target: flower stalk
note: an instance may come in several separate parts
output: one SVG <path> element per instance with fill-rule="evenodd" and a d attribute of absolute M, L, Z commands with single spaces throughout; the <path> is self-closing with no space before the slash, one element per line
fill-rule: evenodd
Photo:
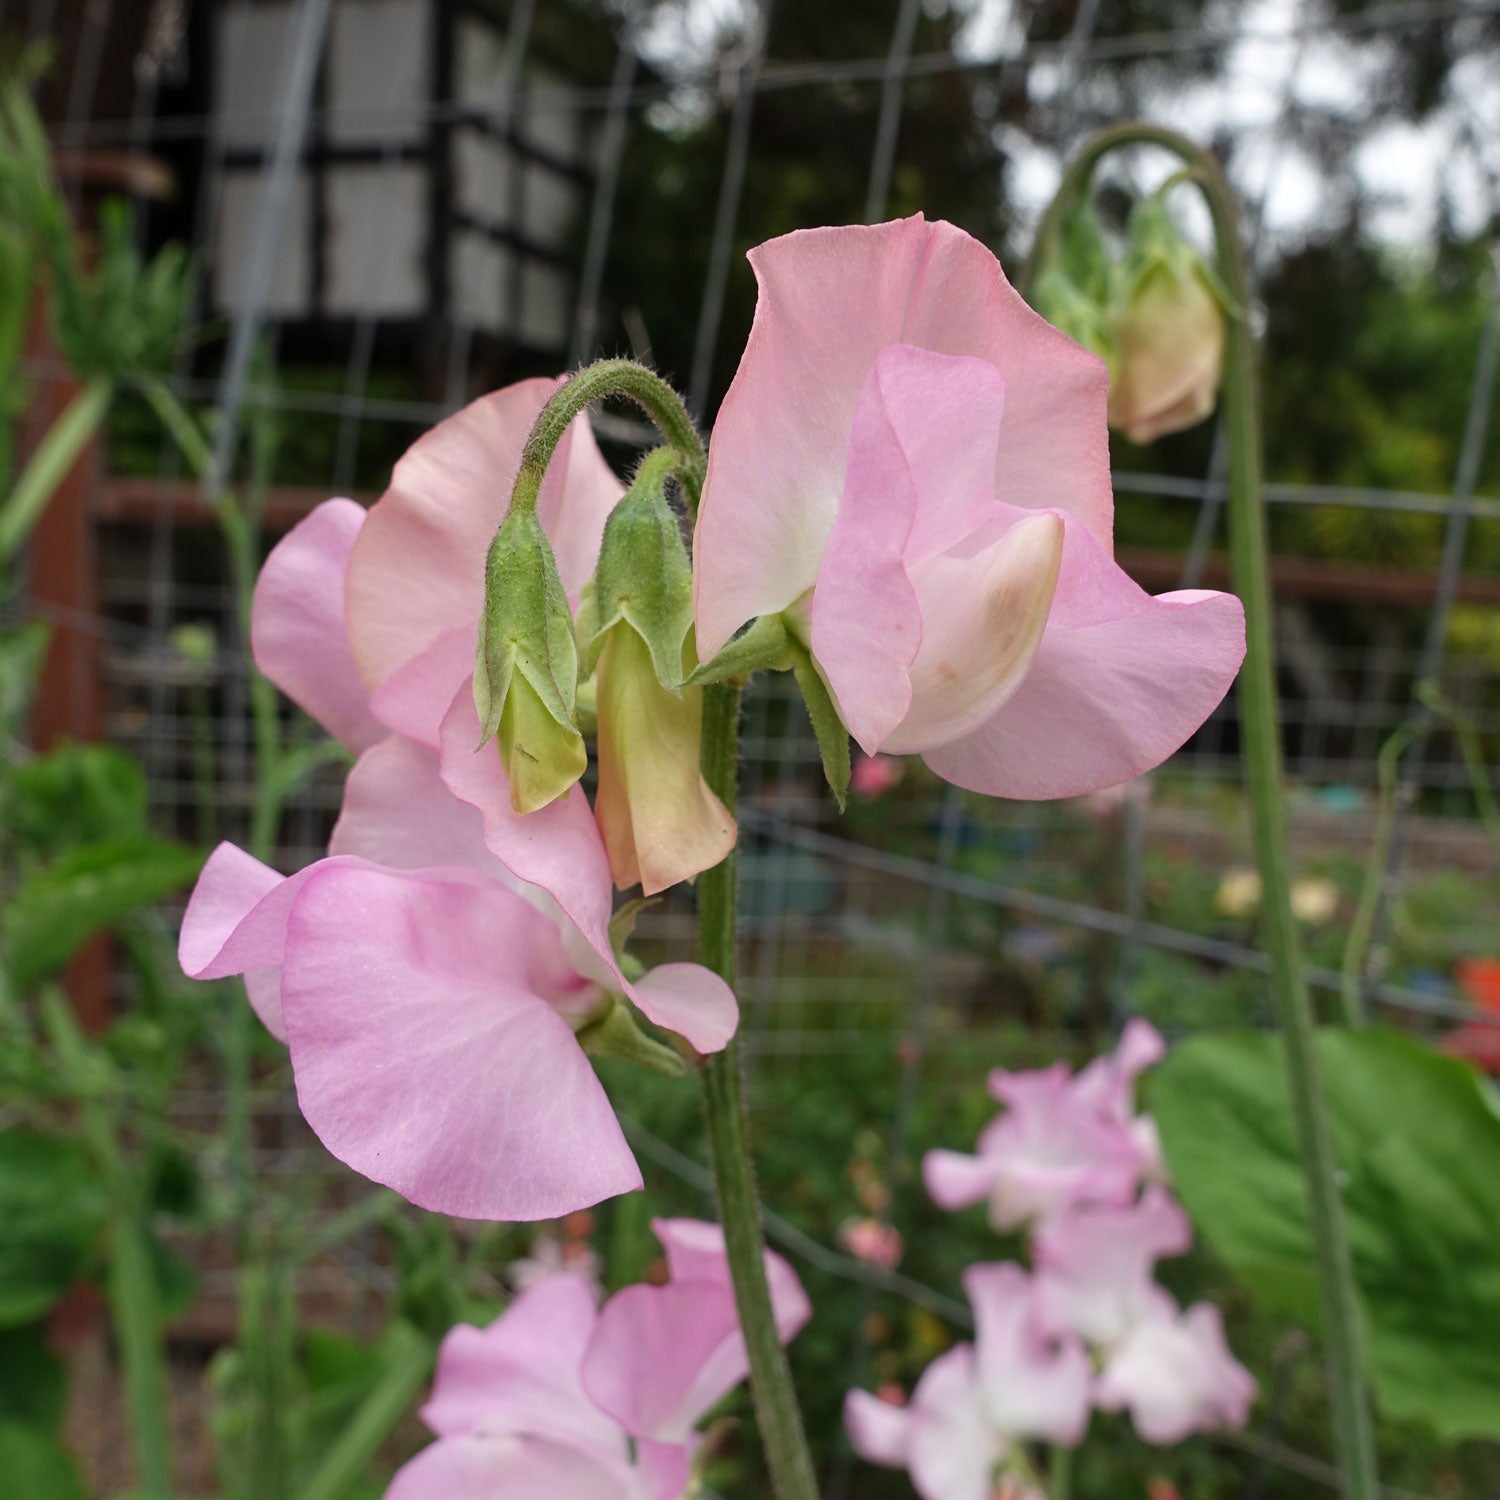
<path fill-rule="evenodd" d="M 703 1080 L 711 1163 L 738 1311 L 749 1357 L 751 1391 L 777 1500 L 816 1500 L 817 1487 L 787 1359 L 776 1328 L 765 1271 L 758 1197 L 749 1145 L 737 1038 L 705 1062 Z M 735 849 L 722 862 L 698 877 L 700 960 L 733 986 L 735 979 L 737 934 L 737 853 Z M 710 789 L 733 815 L 737 796 L 739 688 L 722 684 L 705 689 L 701 769 Z"/>
<path fill-rule="evenodd" d="M 1345 1500 L 1376 1500 L 1379 1492 L 1373 1430 L 1364 1371 L 1359 1305 L 1336 1163 L 1329 1105 L 1316 1046 L 1316 1030 L 1291 903 L 1291 885 L 1261 471 L 1262 453 L 1254 342 L 1248 319 L 1250 286 L 1233 193 L 1212 154 L 1178 133 L 1136 121 L 1104 130 L 1087 141 L 1070 165 L 1044 218 L 1021 287 L 1025 293 L 1054 250 L 1070 207 L 1090 191 L 1095 166 L 1110 152 L 1135 145 L 1156 145 L 1179 157 L 1202 193 L 1212 218 L 1218 275 L 1230 298 L 1222 394 L 1228 441 L 1228 502 L 1233 583 L 1245 609 L 1247 650 L 1238 685 L 1268 952 L 1289 1080 L 1294 1126 L 1311 1215 L 1330 1384 L 1335 1451 Z"/>

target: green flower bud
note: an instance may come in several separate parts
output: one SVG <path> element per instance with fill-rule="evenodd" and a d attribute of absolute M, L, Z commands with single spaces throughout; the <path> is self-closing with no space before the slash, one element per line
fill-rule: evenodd
<path fill-rule="evenodd" d="M 487 561 L 485 607 L 481 619 L 473 692 L 482 732 L 481 746 L 494 736 L 509 780 L 512 808 L 519 813 L 533 812 L 566 793 L 587 767 L 587 752 L 575 719 L 578 660 L 572 617 L 551 547 L 533 511 L 509 513 L 492 541 Z"/>
<path fill-rule="evenodd" d="M 1227 297 L 1210 267 L 1182 236 L 1159 193 L 1139 201 L 1131 216 L 1129 247 L 1114 276 L 1113 323 L 1118 356 L 1109 396 L 1109 422 L 1137 444 L 1197 424 L 1213 411 L 1222 371 Z"/>

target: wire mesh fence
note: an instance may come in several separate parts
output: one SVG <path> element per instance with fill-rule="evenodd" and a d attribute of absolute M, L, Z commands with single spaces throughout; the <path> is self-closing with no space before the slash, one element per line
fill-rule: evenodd
<path fill-rule="evenodd" d="M 761 148 L 795 159 L 777 99 L 802 98 L 801 127 L 834 131 L 866 221 L 909 206 L 923 183 L 914 123 L 961 105 L 981 117 L 992 212 L 963 226 L 1009 249 L 1024 243 L 1068 145 L 1132 106 L 1220 141 L 1238 180 L 1260 280 L 1304 243 L 1341 230 L 1305 210 L 1308 191 L 1368 197 L 1430 248 L 1446 213 L 1478 227 L 1500 223 L 1500 98 L 1483 69 L 1500 55 L 1500 3 L 1045 4 L 896 0 L 860 16 L 861 51 L 805 59 L 781 50 L 802 22 L 772 0 L 589 6 L 554 0 L 27 0 L 0 6 L 0 32 L 55 41 L 50 117 L 64 169 L 98 173 L 118 154 L 166 165 L 176 196 L 133 199 L 141 243 L 185 236 L 199 258 L 202 318 L 221 337 L 184 344 L 173 389 L 215 412 L 213 472 L 203 487 L 186 479 L 174 448 L 129 412 L 114 430 L 93 498 L 96 588 L 32 593 L 29 609 L 96 644 L 103 733 L 142 756 L 160 825 L 199 838 L 242 834 L 255 776 L 243 641 L 205 493 L 230 482 L 258 496 L 273 534 L 329 493 L 378 494 L 391 462 L 418 433 L 494 383 L 624 349 L 664 360 L 707 420 L 732 370 L 752 292 L 743 258 Z M 741 986 L 753 1081 L 841 1066 L 882 1034 L 889 1111 L 879 1152 L 897 1190 L 884 1217 L 903 1229 L 914 1198 L 912 1124 L 963 1066 L 978 1077 L 997 1020 L 1064 1040 L 1103 1035 L 1142 1008 L 1172 1031 L 1265 1013 L 1254 927 L 1215 911 L 1212 886 L 1248 855 L 1233 698 L 1148 785 L 1078 804 L 982 804 L 909 767 L 902 784 L 836 818 L 801 707 L 780 680 L 750 693 L 743 728 L 746 921 Z M 1369 848 L 1381 745 L 1414 715 L 1431 721 L 1396 790 L 1403 810 L 1384 890 L 1468 871 L 1483 892 L 1464 942 L 1483 948 L 1491 859 L 1458 735 L 1421 703 L 1428 681 L 1489 746 L 1500 738 L 1500 688 L 1492 654 L 1455 645 L 1454 612 L 1500 606 L 1495 574 L 1470 565 L 1474 529 L 1500 521 L 1493 423 L 1500 296 L 1493 292 L 1448 434 L 1456 457 L 1447 487 L 1330 483 L 1274 472 L 1267 497 L 1278 512 L 1426 518 L 1440 537 L 1437 564 L 1360 573 L 1287 560 L 1278 581 L 1288 771 L 1298 795 L 1297 856 L 1311 868 L 1359 865 Z M 1421 129 L 1457 185 L 1443 203 L 1419 160 L 1400 184 L 1343 182 L 1360 142 L 1381 144 L 1379 113 L 1351 109 L 1342 155 L 1319 177 L 1307 120 L 1335 115 L 1348 77 L 1376 81 L 1436 44 L 1451 70 Z M 1223 497 L 1223 444 L 1174 451 L 1176 473 L 1121 467 L 1116 503 L 1165 507 L 1185 543 L 1126 558 L 1154 590 L 1212 584 Z M 943 1291 L 861 1262 L 773 1218 L 772 1237 L 814 1269 L 868 1286 L 850 1380 L 867 1362 L 868 1313 L 891 1297 L 960 1323 L 965 1310 Z M 1399 1024 L 1439 1029 L 1477 1016 L 1437 958 L 1395 978 L 1381 972 L 1390 923 L 1362 979 L 1369 998 Z M 278 858 L 289 869 L 321 854 L 340 798 L 340 769 L 312 775 L 285 811 Z M 268 1172 L 335 1174 L 283 1092 L 267 1094 L 260 1155 Z M 675 896 L 641 920 L 646 944 L 681 957 L 691 948 L 691 897 Z M 664 219 L 682 259 L 637 266 L 655 282 L 632 298 L 622 248 Z M 637 1122 L 631 1140 L 656 1169 L 706 1190 L 700 1163 Z M 327 1274 L 378 1287 L 383 1274 L 364 1238 Z M 1256 1439 L 1267 1462 L 1331 1478 L 1272 1431 Z M 600 414 L 599 436 L 622 461 L 641 434 L 615 413 Z M 708 172 L 701 219 L 675 224 L 687 173 Z M 1339 987 L 1337 927 L 1315 952 L 1314 985 Z M 215 645 L 207 661 L 187 658 L 176 631 L 206 625 Z M 69 375 L 41 350 L 28 369 L 39 391 Z M 53 682 L 49 694 L 87 698 L 89 684 Z M 1336 609 L 1358 614 L 1358 628 L 1326 628 Z M 851 1470 L 841 1461 L 831 1494 L 847 1494 Z M 213 1098 L 187 1097 L 184 1111 L 213 1112 Z M 1204 985 L 1233 994 L 1217 1014 Z"/>

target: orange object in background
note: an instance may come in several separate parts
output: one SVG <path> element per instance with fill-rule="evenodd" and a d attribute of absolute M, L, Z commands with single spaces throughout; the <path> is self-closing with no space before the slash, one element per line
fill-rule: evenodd
<path fill-rule="evenodd" d="M 1500 1076 L 1500 1024 L 1470 1022 L 1455 1029 L 1442 1040 L 1442 1051 L 1467 1060 L 1489 1074 Z M 1483 1011 L 1500 1016 L 1500 958 L 1476 958 L 1461 961 L 1456 967 L 1456 975 L 1465 997 Z"/>

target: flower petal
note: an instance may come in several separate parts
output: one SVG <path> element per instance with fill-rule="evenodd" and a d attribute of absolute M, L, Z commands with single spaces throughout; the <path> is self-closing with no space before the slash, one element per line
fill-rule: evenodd
<path fill-rule="evenodd" d="M 511 385 L 475 401 L 421 437 L 396 465 L 390 488 L 371 511 L 352 558 L 347 579 L 350 638 L 361 675 L 372 690 L 446 630 L 474 626 L 483 606 L 485 563 L 489 545 L 509 502 L 523 447 L 535 418 L 561 382 L 538 378 Z M 624 490 L 603 461 L 584 416 L 578 417 L 560 442 L 538 500 L 538 515 L 555 551 L 563 584 L 574 599 L 595 566 L 606 516 Z"/>
<path fill-rule="evenodd" d="M 1018 1264 L 1007 1262 L 971 1266 L 964 1274 L 965 1290 L 976 1316 L 976 1370 L 990 1417 L 999 1430 L 1012 1438 L 1039 1438 L 1071 1446 L 1081 1441 L 1088 1419 L 1091 1365 L 1083 1346 L 1071 1336 L 1058 1339 L 1048 1336 L 1042 1322 L 1042 1307 L 1036 1282 Z"/>
<path fill-rule="evenodd" d="M 1008 1443 L 990 1422 L 978 1381 L 973 1346 L 961 1343 L 937 1358 L 925 1370 L 914 1391 L 910 1402 L 909 1469 L 913 1484 L 924 1500 L 991 1500 L 994 1471 Z"/>
<path fill-rule="evenodd" d="M 698 1051 L 720 1051 L 737 1025 L 738 1009 L 729 986 L 709 971 L 695 965 L 668 965 L 669 973 L 631 985 L 619 970 L 609 932 L 614 887 L 604 844 L 582 788 L 576 785 L 563 797 L 528 815 L 513 812 L 503 766 L 493 744 L 475 752 L 480 730 L 471 692 L 463 687 L 456 696 L 442 727 L 441 776 L 452 793 L 481 812 L 485 845 L 516 878 L 544 891 L 576 928 L 606 974 L 650 1019 L 684 1036 Z"/>
<path fill-rule="evenodd" d="M 905 1467 L 909 1464 L 911 1414 L 908 1408 L 895 1406 L 866 1391 L 857 1389 L 847 1392 L 843 1410 L 844 1427 L 855 1453 L 867 1462 L 888 1467 Z"/>
<path fill-rule="evenodd" d="M 371 714 L 367 693 L 350 650 L 345 619 L 345 576 L 349 560 L 367 515 L 363 507 L 348 499 L 332 499 L 316 507 L 271 550 L 254 589 L 250 629 L 252 652 L 260 671 L 343 744 L 356 753 L 382 736 L 382 728 Z"/>
<path fill-rule="evenodd" d="M 595 1402 L 636 1436 L 666 1443 L 686 1442 L 698 1420 L 748 1373 L 748 1361 L 720 1229 L 698 1221 L 658 1220 L 652 1225 L 666 1249 L 672 1279 L 664 1286 L 634 1285 L 618 1293 L 603 1307 L 583 1365 L 583 1384 Z M 810 1314 L 810 1305 L 793 1271 L 779 1256 L 766 1251 L 766 1267 L 778 1333 L 784 1342 L 795 1335 Z"/>
<path fill-rule="evenodd" d="M 526 1220 L 549 1219 L 641 1186 L 641 1178 L 606 1096 L 566 1021 L 553 1006 L 508 976 L 514 964 L 529 965 L 530 936 L 547 920 L 520 896 L 455 872 L 424 878 L 328 862 L 313 868 L 288 924 L 282 991 L 285 1019 L 299 1102 L 313 1130 L 338 1159 L 431 1211 L 476 1218 Z"/>
<path fill-rule="evenodd" d="M 625 1465 L 605 1466 L 596 1458 L 567 1446 L 533 1438 L 475 1434 L 438 1439 L 400 1469 L 385 1494 L 385 1500 L 494 1500 L 501 1495 L 507 1500 L 634 1500 L 630 1474 Z"/>
<path fill-rule="evenodd" d="M 597 1316 L 593 1291 L 584 1277 L 556 1272 L 523 1292 L 484 1329 L 461 1324 L 450 1331 L 440 1346 L 432 1394 L 421 1414 L 424 1421 L 441 1438 L 479 1432 L 547 1438 L 615 1460 L 627 1457 L 626 1436 L 617 1424 L 597 1409 L 584 1391 L 579 1371 Z"/>
<path fill-rule="evenodd" d="M 890 344 L 908 344 L 950 355 L 971 355 L 994 365 L 1006 384 L 1006 411 L 996 451 L 994 497 L 1023 507 L 1056 507 L 1075 515 L 1108 546 L 1112 513 L 1105 414 L 1108 375 L 1103 365 L 1026 307 L 987 248 L 950 224 L 916 218 L 878 225 L 800 231 L 769 242 L 750 253 L 760 292 L 747 349 L 717 417 L 694 547 L 698 645 L 706 660 L 749 618 L 785 609 L 813 585 L 836 520 L 855 405 L 878 354 Z"/>
<path fill-rule="evenodd" d="M 991 511 L 995 446 L 1005 391 L 998 373 L 984 361 L 952 358 L 898 344 L 879 352 L 854 409 L 841 502 L 818 576 L 811 609 L 813 653 L 855 739 L 872 755 L 906 715 L 912 695 L 907 673 L 922 643 L 925 622 L 909 573 L 911 566 L 953 545 L 978 527 Z"/>
<path fill-rule="evenodd" d="M 939 1207 L 951 1211 L 961 1209 L 985 1200 L 994 1189 L 998 1168 L 994 1158 L 968 1155 L 944 1149 L 934 1149 L 925 1154 L 922 1164 L 923 1179 L 930 1196 Z"/>
<path fill-rule="evenodd" d="M 448 629 L 396 670 L 376 689 L 370 700 L 371 711 L 388 729 L 434 750 L 439 749 L 442 721 L 456 693 L 473 678 L 477 635 L 476 621 L 467 626 Z"/>
<path fill-rule="evenodd" d="M 1244 654 L 1243 610 L 1235 596 L 1201 590 L 1148 597 L 1113 561 L 1081 524 L 1067 517 L 1061 571 L 1047 627 L 1024 682 L 993 716 L 963 738 L 923 754 L 928 764 L 942 778 L 987 795 L 1031 800 L 1072 796 L 1118 784 L 1166 760 L 1203 722 L 1231 686 Z"/>

